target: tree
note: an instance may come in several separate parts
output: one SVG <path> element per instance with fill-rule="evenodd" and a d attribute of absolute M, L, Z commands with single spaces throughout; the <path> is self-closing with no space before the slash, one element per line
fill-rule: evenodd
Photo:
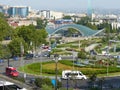
<path fill-rule="evenodd" d="M 32 26 L 24 26 L 16 28 L 18 29 L 18 33 L 17 31 L 18 36 L 23 38 L 25 42 L 29 44 L 31 42 L 34 35 L 35 30 L 30 27 Z"/>
<path fill-rule="evenodd" d="M 42 88 L 43 84 L 44 85 L 52 86 L 51 80 L 48 78 L 36 78 L 35 81 L 36 86 Z"/>
<path fill-rule="evenodd" d="M 24 39 L 19 37 L 18 38 L 14 38 L 9 44 L 8 46 L 13 57 L 14 56 L 20 56 L 21 54 L 21 42 L 23 44 L 24 48 L 24 52 L 27 52 L 28 48 L 28 44 L 24 42 L 26 41 L 22 40 Z"/>
<path fill-rule="evenodd" d="M 46 33 L 45 29 L 36 29 L 35 26 L 31 25 L 28 26 L 24 26 L 18 27 L 14 30 L 12 32 L 12 40 L 9 45 L 10 51 L 11 49 L 12 56 L 15 55 L 20 55 L 20 43 L 22 42 L 24 45 L 25 49 L 25 53 L 27 53 L 27 51 L 33 49 L 34 46 L 36 50 L 36 47 L 40 46 L 41 44 L 46 43 L 47 31 Z M 30 45 L 31 43 L 32 41 L 32 45 Z"/>
<path fill-rule="evenodd" d="M 63 19 L 71 19 L 71 16 L 64 16 Z"/>
<path fill-rule="evenodd" d="M 97 76 L 98 75 L 94 74 L 90 76 L 90 84 L 91 82 L 94 89 L 95 87 L 95 82 L 97 78 Z"/>
<path fill-rule="evenodd" d="M 0 58 L 5 58 L 9 56 L 10 56 L 10 51 L 7 45 L 4 45 L 0 44 Z"/>
<path fill-rule="evenodd" d="M 5 19 L 1 18 L 0 19 L 0 41 L 5 40 L 3 39 L 9 36 L 11 36 L 12 29 L 8 24 Z"/>
<path fill-rule="evenodd" d="M 77 24 L 85 25 L 85 27 L 88 23 L 89 22 L 92 20 L 87 16 L 86 17 L 82 17 L 81 20 L 78 21 Z"/>
<path fill-rule="evenodd" d="M 74 34 L 78 34 L 79 36 L 79 31 L 75 30 L 77 29 L 72 28 L 68 28 L 66 36 L 72 36 Z"/>
<path fill-rule="evenodd" d="M 47 32 L 43 29 L 39 30 L 36 30 L 34 33 L 34 37 L 33 35 L 32 40 L 34 42 L 35 46 L 38 46 L 44 43 L 46 43 Z"/>
<path fill-rule="evenodd" d="M 53 90 L 52 86 L 50 86 L 46 84 L 44 84 L 43 86 L 42 84 L 42 89 L 45 90 Z"/>
<path fill-rule="evenodd" d="M 4 14 L 0 12 L 0 18 L 4 18 L 3 19 L 5 18 Z"/>
<path fill-rule="evenodd" d="M 91 18 L 87 16 L 86 17 L 82 17 L 81 20 L 78 21 L 77 24 L 80 24 L 88 27 L 92 29 L 97 30 L 98 29 L 96 25 L 93 24 L 92 26 L 91 22 L 90 24 Z"/>
<path fill-rule="evenodd" d="M 43 20 L 39 18 L 37 20 L 37 24 L 36 28 L 39 29 L 45 29 L 45 28 L 47 24 L 47 20 Z"/>
<path fill-rule="evenodd" d="M 82 51 L 80 52 L 78 52 L 78 58 L 85 59 L 86 59 L 86 53 Z"/>

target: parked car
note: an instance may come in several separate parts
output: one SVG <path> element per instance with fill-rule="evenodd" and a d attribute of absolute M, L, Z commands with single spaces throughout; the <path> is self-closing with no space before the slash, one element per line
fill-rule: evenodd
<path fill-rule="evenodd" d="M 25 57 L 25 59 L 32 59 L 34 56 L 34 54 L 27 54 Z"/>
<path fill-rule="evenodd" d="M 0 59 L 0 63 L 3 63 L 5 61 L 2 59 Z"/>

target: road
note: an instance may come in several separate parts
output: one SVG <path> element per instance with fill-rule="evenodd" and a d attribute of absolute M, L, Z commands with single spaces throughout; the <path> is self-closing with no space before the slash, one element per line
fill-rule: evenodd
<path fill-rule="evenodd" d="M 61 80 L 62 82 L 62 86 L 66 88 L 67 88 L 67 85 L 69 89 L 71 87 L 77 88 L 84 90 L 90 89 L 89 88 L 91 84 L 89 79 L 86 80 L 68 80 L 68 85 L 67 84 L 67 80 Z M 120 89 L 120 82 L 119 84 L 120 80 L 120 77 L 118 76 L 116 77 L 108 77 L 104 78 L 103 83 L 102 81 L 103 86 L 102 84 L 102 90 L 113 90 L 113 88 Z M 51 56 L 51 58 L 44 57 L 40 57 L 34 58 L 30 60 L 24 60 L 24 63 L 23 60 L 19 60 L 15 61 L 11 59 L 10 61 L 10 65 L 11 65 L 17 68 L 26 64 L 29 64 L 35 62 L 44 62 L 48 61 L 53 60 L 53 56 Z M 5 73 L 5 67 L 6 67 L 8 63 L 7 64 L 7 59 L 4 63 L 0 63 L 0 73 L 3 74 Z M 95 87 L 100 87 L 99 83 L 100 81 L 99 77 L 95 82 L 95 86 L 94 84 Z M 71 56 L 66 56 L 61 58 L 65 59 L 69 59 L 68 58 L 72 60 L 74 58 Z M 32 75 L 27 75 L 27 79 L 30 79 L 35 77 Z M 51 78 L 55 78 L 54 75 L 53 77 L 49 77 Z M 20 75 L 23 76 L 23 74 Z M 61 78 L 59 77 L 58 77 L 59 79 Z M 40 77 L 39 75 L 38 77 Z"/>
<path fill-rule="evenodd" d="M 68 80 L 68 83 L 67 80 L 62 80 L 62 86 L 66 88 L 67 88 L 68 85 L 68 88 L 74 87 L 75 88 L 79 88 L 76 90 L 90 90 L 90 87 L 94 87 L 101 88 L 98 90 L 120 90 L 120 82 L 119 84 L 120 80 L 120 76 L 118 77 L 108 77 L 104 78 L 100 79 L 102 78 L 97 78 L 95 82 L 90 82 L 92 81 L 88 79 L 86 80 Z"/>

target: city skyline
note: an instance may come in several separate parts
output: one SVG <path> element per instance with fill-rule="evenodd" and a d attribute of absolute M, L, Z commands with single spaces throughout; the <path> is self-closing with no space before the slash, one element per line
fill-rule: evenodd
<path fill-rule="evenodd" d="M 120 4 L 120 0 L 108 0 L 110 1 L 106 0 L 73 0 L 75 1 L 71 0 L 72 1 L 68 0 L 51 0 L 53 1 L 49 0 L 40 0 L 42 1 L 38 0 L 3 0 L 5 1 L 1 0 L 0 3 L 0 4 L 12 6 L 29 6 L 33 9 L 42 10 L 40 9 L 53 10 L 73 10 L 82 9 L 86 9 L 91 8 L 89 7 L 90 5 L 92 9 L 93 8 L 101 8 L 105 9 L 103 8 L 110 9 L 120 9 L 119 2 Z"/>

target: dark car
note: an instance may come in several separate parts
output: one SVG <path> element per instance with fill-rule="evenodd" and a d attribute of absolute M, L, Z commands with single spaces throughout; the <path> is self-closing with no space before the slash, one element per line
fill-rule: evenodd
<path fill-rule="evenodd" d="M 32 59 L 34 55 L 35 54 L 27 54 L 24 59 Z"/>

